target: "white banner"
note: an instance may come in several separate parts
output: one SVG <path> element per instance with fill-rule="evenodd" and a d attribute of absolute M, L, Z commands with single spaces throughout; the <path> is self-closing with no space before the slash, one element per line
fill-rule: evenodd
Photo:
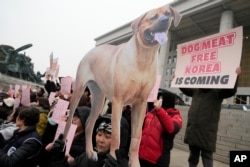
<path fill-rule="evenodd" d="M 192 41 L 185 43 L 177 45 L 177 62 L 176 66 L 175 75 L 172 82 L 171 87 L 194 88 L 233 88 L 237 77 L 236 68 L 240 66 L 242 51 L 243 29 L 242 27 L 237 27 L 229 31 L 216 34 Z"/>

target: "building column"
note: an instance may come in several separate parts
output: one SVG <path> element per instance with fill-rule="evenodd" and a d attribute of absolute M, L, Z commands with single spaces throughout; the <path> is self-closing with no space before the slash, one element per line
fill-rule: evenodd
<path fill-rule="evenodd" d="M 229 10 L 226 10 L 222 12 L 220 23 L 220 31 L 218 32 L 221 32 L 229 30 L 233 28 L 233 11 Z"/>
<path fill-rule="evenodd" d="M 221 15 L 220 26 L 219 32 L 223 32 L 229 30 L 233 28 L 233 12 L 230 10 L 227 10 L 223 11 Z M 232 98 L 225 99 L 223 100 L 223 104 L 234 104 L 234 96 L 230 97 Z"/>
<path fill-rule="evenodd" d="M 165 72 L 164 66 L 165 67 L 166 62 L 169 55 L 170 44 L 171 40 L 171 33 L 169 30 L 168 35 L 168 40 L 165 44 L 160 47 L 159 56 L 158 54 L 158 59 L 157 74 L 160 75 L 161 75 L 161 79 L 160 88 L 162 88 L 164 84 L 166 77 L 166 76 L 164 72 Z"/>

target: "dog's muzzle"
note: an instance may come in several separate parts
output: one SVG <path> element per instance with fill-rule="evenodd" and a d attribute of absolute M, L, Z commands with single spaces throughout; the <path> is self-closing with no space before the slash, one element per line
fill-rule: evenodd
<path fill-rule="evenodd" d="M 155 44 L 160 43 L 158 44 L 162 45 L 167 41 L 167 37 L 166 32 L 169 27 L 169 17 L 164 15 L 159 19 L 157 24 L 156 24 L 152 27 L 146 30 L 145 29 L 144 36 L 146 41 L 150 44 Z"/>

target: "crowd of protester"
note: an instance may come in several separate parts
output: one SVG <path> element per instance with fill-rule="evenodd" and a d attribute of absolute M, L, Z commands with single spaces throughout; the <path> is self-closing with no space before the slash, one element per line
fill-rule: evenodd
<path fill-rule="evenodd" d="M 34 89 L 30 89 L 30 102 L 28 106 L 21 103 L 16 106 L 16 99 L 22 98 L 22 92 L 12 95 L 8 92 L 0 92 L 0 166 L 9 167 L 17 167 L 21 166 L 32 167 L 50 167 L 54 166 L 61 167 L 65 167 L 84 166 L 89 167 L 93 166 L 108 167 L 128 167 L 128 159 L 129 145 L 131 129 L 131 112 L 133 112 L 131 106 L 124 106 L 121 122 L 121 142 L 119 150 L 116 151 L 116 160 L 109 153 L 111 142 L 112 127 L 111 124 L 112 102 L 108 102 L 108 107 L 106 111 L 100 115 L 96 122 L 93 133 L 93 145 L 98 157 L 97 161 L 90 160 L 86 155 L 85 150 L 85 124 L 91 111 L 91 92 L 87 87 L 74 113 L 72 124 L 76 125 L 76 129 L 70 149 L 66 152 L 66 144 L 62 132 L 56 137 L 59 124 L 52 118 L 55 107 L 59 99 L 70 102 L 71 95 L 73 91 L 66 95 L 60 91 L 60 84 L 47 79 L 44 86 L 38 86 Z M 142 131 L 141 143 L 139 150 L 139 158 L 141 167 L 169 167 L 170 163 L 171 151 L 172 150 L 175 136 L 180 130 L 182 126 L 182 118 L 179 110 L 175 108 L 175 95 L 165 90 L 159 91 L 157 99 L 153 102 L 148 104 Z M 201 149 L 204 166 L 212 167 L 212 153 L 215 149 L 214 145 L 200 148 L 194 143 L 195 139 L 189 139 L 189 134 L 186 130 L 185 141 L 189 145 L 190 149 L 189 166 L 196 166 L 198 162 L 199 153 L 198 149 Z M 228 97 L 233 95 L 236 91 L 237 83 L 231 94 L 227 96 L 222 92 L 218 105 L 217 119 L 219 116 L 219 105 L 224 97 Z M 195 122 L 190 115 L 187 126 L 188 128 Z M 190 94 L 187 89 L 180 89 L 186 94 L 194 97 L 197 93 Z M 210 90 L 204 89 L 198 93 L 209 95 Z M 59 118 L 63 121 L 67 121 L 67 112 Z M 49 98 L 52 93 L 55 93 L 52 103 Z M 192 110 L 193 106 L 198 103 L 192 103 L 190 110 Z M 196 157 L 193 156 L 198 152 Z M 191 113 L 196 111 L 189 111 Z"/>
<path fill-rule="evenodd" d="M 91 97 L 90 90 L 86 88 L 85 92 L 80 100 L 73 117 L 72 123 L 77 126 L 70 149 L 68 153 L 65 152 L 65 142 L 63 139 L 63 133 L 56 138 L 55 138 L 58 126 L 58 123 L 52 119 L 53 111 L 57 103 L 58 99 L 64 100 L 70 102 L 71 94 L 63 95 L 60 91 L 60 84 L 47 79 L 43 88 L 38 86 L 34 89 L 30 89 L 30 106 L 25 106 L 21 104 L 15 108 L 15 96 L 11 96 L 8 92 L 1 92 L 0 101 L 1 107 L 0 124 L 0 163 L 7 167 L 9 166 L 46 167 L 59 166 L 57 167 L 78 166 L 85 166 L 128 167 L 128 157 L 131 128 L 131 106 L 128 105 L 124 106 L 121 122 L 121 142 L 120 149 L 116 151 L 117 159 L 114 159 L 109 153 L 109 148 L 111 144 L 111 137 L 112 129 L 111 124 L 112 102 L 109 102 L 107 110 L 97 119 L 94 130 L 93 137 L 93 143 L 94 149 L 97 153 L 98 157 L 98 161 L 93 161 L 88 159 L 85 152 L 85 124 L 91 111 Z M 156 101 L 152 110 L 147 112 L 149 113 L 159 111 L 163 113 L 170 107 L 175 111 L 174 106 L 175 102 L 173 100 L 173 105 L 161 107 L 161 105 Z M 169 134 L 174 133 L 170 139 L 173 144 L 174 135 L 179 131 L 180 125 L 178 129 L 173 131 L 173 125 L 170 125 L 170 129 Z M 49 102 L 50 93 L 54 93 L 55 98 L 53 102 Z M 159 132 L 159 140 L 164 140 L 165 136 Z M 22 116 L 18 114 L 23 112 L 25 113 L 29 112 L 33 114 Z M 27 129 L 21 130 L 19 120 L 22 120 L 22 125 Z M 67 121 L 67 115 L 64 115 L 60 118 L 64 121 Z M 162 142 L 158 147 L 166 148 Z M 22 91 L 16 97 L 18 98 L 22 97 Z M 164 96 L 163 101 L 166 105 L 166 96 Z M 148 139 L 144 137 L 142 141 L 147 142 Z M 162 154 L 166 151 L 162 149 Z M 34 121 L 29 122 L 30 118 Z M 167 150 L 171 151 L 172 147 Z M 25 146 L 29 149 L 25 150 Z M 168 115 L 170 119 L 172 116 Z M 141 164 L 142 167 L 146 165 Z M 142 145 L 141 147 L 146 147 Z"/>

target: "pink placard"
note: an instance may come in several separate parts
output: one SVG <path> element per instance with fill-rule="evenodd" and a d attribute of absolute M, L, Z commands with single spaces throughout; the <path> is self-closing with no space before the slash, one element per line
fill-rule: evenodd
<path fill-rule="evenodd" d="M 8 92 L 9 96 L 13 98 L 14 96 L 15 90 L 14 92 L 13 85 L 10 85 L 9 87 L 9 91 Z"/>
<path fill-rule="evenodd" d="M 53 59 L 53 51 L 50 56 L 50 65 L 49 69 L 52 69 Z"/>
<path fill-rule="evenodd" d="M 65 77 L 61 79 L 61 87 L 60 92 L 63 94 L 69 94 L 71 91 L 72 78 L 68 76 L 69 77 Z"/>
<path fill-rule="evenodd" d="M 30 106 L 30 88 L 26 87 L 28 88 L 22 89 L 21 105 L 22 104 L 24 106 Z"/>
<path fill-rule="evenodd" d="M 55 92 L 51 92 L 48 99 L 49 100 L 49 104 L 52 105 L 52 104 L 55 99 L 56 92 L 55 94 Z"/>
<path fill-rule="evenodd" d="M 57 67 L 55 71 L 55 75 L 54 73 L 56 79 L 57 78 L 58 78 L 59 71 L 60 67 L 60 65 L 57 65 Z"/>
<path fill-rule="evenodd" d="M 19 97 L 14 99 L 14 105 L 13 110 L 14 112 L 16 108 L 20 106 L 20 101 L 21 101 Z"/>
<path fill-rule="evenodd" d="M 157 99 L 157 97 L 160 85 L 161 79 L 161 75 L 158 75 L 155 82 L 154 86 L 150 93 L 147 101 L 150 102 L 152 102 Z"/>
<path fill-rule="evenodd" d="M 55 72 L 56 71 L 58 62 L 58 58 L 54 58 L 56 59 L 53 59 L 53 61 L 51 69 Z"/>
<path fill-rule="evenodd" d="M 57 123 L 61 121 L 63 115 L 65 115 L 68 107 L 69 106 L 69 102 L 62 99 L 59 99 L 54 109 L 53 108 L 53 113 L 51 119 L 56 122 L 57 122 Z"/>
<path fill-rule="evenodd" d="M 69 129 L 69 131 L 65 139 L 66 147 L 65 154 L 68 154 L 70 150 L 75 134 L 77 127 L 77 125 L 73 124 L 72 123 Z M 66 124 L 66 122 L 61 120 L 62 121 L 58 121 L 58 125 L 54 140 L 58 139 L 59 135 L 64 133 L 65 128 Z"/>
<path fill-rule="evenodd" d="M 22 90 L 27 88 L 27 85 L 22 85 L 21 90 L 22 88 Z"/>
<path fill-rule="evenodd" d="M 72 124 L 71 125 L 69 129 L 69 132 L 68 133 L 65 141 L 66 143 L 66 149 L 65 154 L 68 154 L 69 152 L 74 138 L 77 126 L 78 125 Z"/>
<path fill-rule="evenodd" d="M 20 85 L 17 85 L 16 83 L 15 88 L 15 92 L 14 97 L 17 97 L 17 93 L 18 94 L 20 89 Z"/>
<path fill-rule="evenodd" d="M 57 121 L 58 125 L 57 130 L 55 135 L 54 140 L 58 139 L 59 135 L 64 133 L 65 125 L 66 127 L 66 122 L 61 120 L 59 120 Z"/>

